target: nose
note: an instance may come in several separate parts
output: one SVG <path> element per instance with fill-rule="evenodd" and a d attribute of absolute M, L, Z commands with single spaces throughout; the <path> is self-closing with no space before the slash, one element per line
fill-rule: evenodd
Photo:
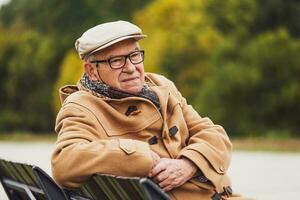
<path fill-rule="evenodd" d="M 128 56 L 125 61 L 125 65 L 122 70 L 123 72 L 130 73 L 134 72 L 136 69 L 135 65 L 133 64 L 132 63 L 129 58 Z"/>

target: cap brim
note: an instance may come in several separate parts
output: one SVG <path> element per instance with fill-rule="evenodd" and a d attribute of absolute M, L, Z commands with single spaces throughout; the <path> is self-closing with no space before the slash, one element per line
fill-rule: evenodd
<path fill-rule="evenodd" d="M 122 41 L 125 40 L 130 39 L 132 38 L 137 40 L 137 41 L 143 38 L 147 37 L 147 35 L 140 34 L 138 35 L 131 35 L 123 37 L 118 38 L 103 45 L 102 45 L 94 50 L 88 53 L 84 56 L 86 58 L 90 56 L 92 54 L 99 51 L 104 49 L 112 45 Z"/>

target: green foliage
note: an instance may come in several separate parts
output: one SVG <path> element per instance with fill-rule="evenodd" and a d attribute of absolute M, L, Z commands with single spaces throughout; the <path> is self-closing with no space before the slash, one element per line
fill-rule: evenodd
<path fill-rule="evenodd" d="M 7 27 L 22 25 L 30 29 L 33 29 L 40 33 L 54 37 L 60 41 L 59 47 L 64 49 L 64 53 L 73 47 L 74 41 L 87 29 L 97 24 L 120 19 L 127 20 L 131 20 L 131 16 L 134 11 L 141 8 L 151 0 L 138 1 L 140 0 L 122 0 L 118 1 L 114 0 L 66 0 L 62 1 L 58 0 L 12 0 L 9 4 L 3 6 L 0 11 L 0 25 Z"/>
<path fill-rule="evenodd" d="M 257 0 L 257 13 L 255 21 L 252 28 L 252 32 L 258 33 L 270 30 L 275 30 L 279 27 L 284 27 L 288 31 L 291 36 L 300 37 L 300 25 L 299 21 L 300 17 L 300 1 L 290 0 L 275 0 L 269 1 L 261 0 Z"/>
<path fill-rule="evenodd" d="M 48 132 L 53 130 L 53 126 L 56 113 L 52 111 L 57 109 L 58 101 L 52 96 L 58 92 L 52 92 L 62 84 L 69 80 L 70 77 L 78 77 L 78 73 L 82 73 L 82 68 L 77 67 L 81 62 L 77 60 L 73 62 L 75 55 L 70 55 L 69 51 L 74 48 L 74 42 L 86 29 L 100 23 L 117 19 L 131 20 L 131 16 L 134 11 L 143 7 L 149 0 L 142 1 L 134 0 L 122 1 L 108 0 L 70 0 L 62 1 L 54 0 L 50 1 L 38 0 L 11 0 L 9 3 L 0 7 L 0 90 L 1 93 L 0 98 L 1 107 L 0 112 L 0 131 L 13 131 L 17 130 L 39 132 Z M 59 73 L 66 70 L 65 74 Z"/>
<path fill-rule="evenodd" d="M 145 66 L 148 71 L 158 71 L 164 74 L 177 83 L 177 85 L 188 99 L 192 101 L 194 94 L 198 92 L 198 87 L 191 87 L 191 85 L 200 85 L 203 78 L 207 75 L 209 58 L 212 54 L 214 49 L 222 40 L 222 38 L 216 29 L 211 25 L 210 20 L 204 12 L 207 1 L 201 0 L 192 0 L 187 2 L 179 0 L 158 0 L 149 5 L 146 9 L 136 13 L 135 19 L 149 37 L 141 44 L 146 51 L 146 57 Z"/>
<path fill-rule="evenodd" d="M 223 1 L 217 0 L 209 0 L 206 9 L 206 13 L 210 16 L 215 27 L 223 33 L 227 35 L 234 33 L 238 29 L 247 29 L 252 26 L 256 15 L 261 10 L 258 10 L 257 2 L 252 0 L 242 0 L 244 1 L 230 0 Z"/>
<path fill-rule="evenodd" d="M 83 64 L 78 55 L 74 50 L 68 52 L 63 61 L 60 67 L 59 75 L 57 81 L 54 86 L 53 93 L 53 108 L 55 113 L 57 113 L 58 112 L 61 105 L 61 103 L 59 97 L 59 88 L 65 85 L 67 85 L 76 84 L 78 80 L 79 80 L 83 73 Z"/>
<path fill-rule="evenodd" d="M 300 136 L 299 116 L 300 110 L 298 105 L 300 88 L 299 77 L 299 21 L 300 9 L 299 2 L 278 0 L 274 1 L 250 0 L 240 1 L 236 0 L 220 1 L 216 0 L 186 1 L 157 0 L 135 15 L 135 20 L 150 37 L 142 44 L 146 50 L 146 66 L 149 70 L 160 71 L 172 79 L 188 99 L 202 115 L 207 115 L 225 127 L 231 135 L 240 136 L 279 133 L 286 135 Z"/>
<path fill-rule="evenodd" d="M 298 55 L 300 52 L 300 40 L 291 38 L 285 29 L 280 29 L 275 32 L 269 32 L 261 34 L 242 46 L 238 45 L 239 41 L 232 40 L 220 47 L 213 60 L 211 77 L 207 77 L 202 88 L 202 92 L 197 97 L 198 102 L 197 109 L 211 116 L 218 121 L 225 124 L 232 134 L 239 135 L 251 134 L 255 135 L 276 130 L 283 132 L 289 131 L 296 136 L 300 129 L 298 116 L 300 112 L 300 107 L 298 102 L 300 101 L 300 80 L 299 76 L 300 72 L 300 59 Z"/>
<path fill-rule="evenodd" d="M 281 137 L 300 136 L 300 108 L 299 104 L 300 98 L 300 57 L 300 2 L 291 0 L 276 0 L 272 1 L 254 0 L 229 0 L 225 1 L 215 0 L 163 0 L 131 1 L 99 0 L 74 1 L 13 0 L 0 8 L 0 101 L 1 105 L 0 116 L 0 131 L 22 130 L 27 131 L 51 131 L 59 104 L 57 89 L 63 85 L 76 83 L 83 70 L 82 63 L 74 51 L 72 51 L 74 42 L 84 30 L 96 24 L 119 19 L 132 20 L 138 24 L 149 37 L 142 41 L 142 47 L 146 50 L 145 65 L 147 71 L 162 73 L 174 81 L 183 94 L 201 115 L 207 115 L 227 129 L 230 135 L 241 136 L 258 135 L 263 134 L 269 137 Z"/>
<path fill-rule="evenodd" d="M 52 118 L 49 99 L 49 92 L 53 78 L 51 75 L 52 69 L 45 66 L 52 64 L 55 59 L 52 52 L 54 51 L 46 38 L 42 40 L 41 35 L 36 32 L 23 29 L 2 29 L 0 37 L 1 55 L 0 61 L 1 81 L 1 106 L 6 109 L 0 109 L 0 130 L 13 130 L 16 126 L 21 129 L 36 130 L 45 128 L 49 128 L 52 121 Z M 45 119 L 41 121 L 37 119 L 43 118 Z M 18 33 L 22 31 L 21 35 Z"/>

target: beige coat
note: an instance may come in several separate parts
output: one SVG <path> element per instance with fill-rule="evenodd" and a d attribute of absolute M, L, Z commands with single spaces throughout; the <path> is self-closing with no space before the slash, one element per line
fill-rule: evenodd
<path fill-rule="evenodd" d="M 161 106 L 161 114 L 151 101 L 138 97 L 129 97 L 121 99 L 99 98 L 86 91 L 80 90 L 75 86 L 61 88 L 61 98 L 63 105 L 57 116 L 55 131 L 59 134 L 52 156 L 52 168 L 53 176 L 58 183 L 65 187 L 78 187 L 94 173 L 100 173 L 127 176 L 146 177 L 150 170 L 153 162 L 150 153 L 150 148 L 162 157 L 169 158 L 179 158 L 183 155 L 193 161 L 210 181 L 202 182 L 195 178 L 189 181 L 182 186 L 173 190 L 168 194 L 175 199 L 210 199 L 215 192 L 223 192 L 223 187 L 231 185 L 226 174 L 230 162 L 232 145 L 226 133 L 222 127 L 214 124 L 209 118 L 201 117 L 186 101 L 181 95 L 171 81 L 159 75 L 146 73 L 146 81 L 152 90 L 158 95 Z M 149 144 L 154 135 L 158 137 L 157 144 Z M 125 114 L 130 106 L 135 106 L 137 109 L 130 113 Z"/>

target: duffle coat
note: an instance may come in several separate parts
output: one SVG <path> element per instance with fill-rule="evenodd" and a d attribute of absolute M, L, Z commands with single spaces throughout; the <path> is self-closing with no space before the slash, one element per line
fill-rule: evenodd
<path fill-rule="evenodd" d="M 200 116 L 180 93 L 172 82 L 161 75 L 146 72 L 145 78 L 148 85 L 157 95 L 160 101 L 161 111 L 149 100 L 139 97 L 128 97 L 120 99 L 115 99 L 98 97 L 84 90 L 78 90 L 78 86 L 71 86 L 63 87 L 60 91 L 62 106 L 57 116 L 55 130 L 58 135 L 52 156 L 52 171 L 54 179 L 63 187 L 73 188 L 80 187 L 93 173 L 99 173 L 133 177 L 147 177 L 153 163 L 150 149 L 156 152 L 162 158 L 179 158 L 183 156 L 194 162 L 202 172 L 208 181 L 196 177 L 190 180 L 183 185 L 167 193 L 174 199 L 210 199 L 215 192 L 221 193 L 225 187 L 231 185 L 226 174 L 230 162 L 232 145 L 224 129 L 220 126 L 213 123 L 209 118 Z"/>

